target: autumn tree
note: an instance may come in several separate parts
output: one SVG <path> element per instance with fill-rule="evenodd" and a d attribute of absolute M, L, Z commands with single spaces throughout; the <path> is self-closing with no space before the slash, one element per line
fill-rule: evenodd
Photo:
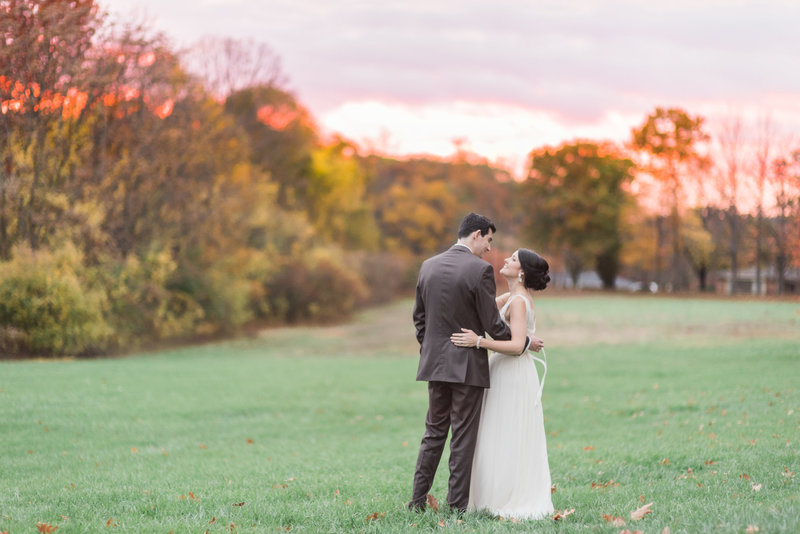
<path fill-rule="evenodd" d="M 318 234 L 330 242 L 339 244 L 345 248 L 372 251 L 379 247 L 379 231 L 373 217 L 373 211 L 367 201 L 367 178 L 356 157 L 356 148 L 346 141 L 339 139 L 330 145 L 317 148 L 312 154 L 312 165 L 309 188 L 306 192 L 306 211 Z"/>
<path fill-rule="evenodd" d="M 318 144 L 317 131 L 310 114 L 290 93 L 269 85 L 259 85 L 234 92 L 225 100 L 225 110 L 247 135 L 251 162 L 268 174 L 278 188 L 277 197 L 278 204 L 285 209 L 302 209 L 305 204 L 305 194 L 309 187 L 312 170 L 312 153 Z"/>
<path fill-rule="evenodd" d="M 0 3 L 0 112 L 0 206 L 0 258 L 7 258 L 14 242 L 21 239 L 35 249 L 45 242 L 69 210 L 69 195 L 63 186 L 74 170 L 74 155 L 81 118 L 88 99 L 85 64 L 93 44 L 93 37 L 101 22 L 98 8 L 93 0 L 77 0 L 70 2 L 38 0 L 10 0 Z"/>
<path fill-rule="evenodd" d="M 726 212 L 726 217 L 729 228 L 729 237 L 728 248 L 730 263 L 730 284 L 728 291 L 732 294 L 736 292 L 736 280 L 738 269 L 740 243 L 741 239 L 740 216 L 738 209 L 739 197 L 744 176 L 742 170 L 744 155 L 744 140 L 742 134 L 741 118 L 734 118 L 724 122 L 718 136 L 724 168 L 716 175 L 717 189 L 721 197 L 721 201 Z"/>
<path fill-rule="evenodd" d="M 640 127 L 633 130 L 631 146 L 637 153 L 641 169 L 654 178 L 661 190 L 658 197 L 663 199 L 662 211 L 667 220 L 668 238 L 670 243 L 672 284 L 672 289 L 683 289 L 688 287 L 688 280 L 685 274 L 685 250 L 681 237 L 681 218 L 686 208 L 686 188 L 689 183 L 709 167 L 709 158 L 701 151 L 709 137 L 703 129 L 704 119 L 698 116 L 693 117 L 680 108 L 657 108 Z"/>
<path fill-rule="evenodd" d="M 770 171 L 770 163 L 774 149 L 774 135 L 770 119 L 764 119 L 759 123 L 758 136 L 755 149 L 754 181 L 756 190 L 756 234 L 755 239 L 756 293 L 760 295 L 763 291 L 762 284 L 762 264 L 766 251 L 764 225 L 765 227 L 765 193 Z"/>
<path fill-rule="evenodd" d="M 526 205 L 529 216 L 525 231 L 530 239 L 544 248 L 561 254 L 575 284 L 582 269 L 591 264 L 599 275 L 605 289 L 612 289 L 620 266 L 621 236 L 621 217 L 624 209 L 632 200 L 625 186 L 632 180 L 633 162 L 621 156 L 614 146 L 584 142 L 564 143 L 556 148 L 542 148 L 532 152 L 528 175 L 521 187 L 521 197 Z"/>
<path fill-rule="evenodd" d="M 227 37 L 205 36 L 188 48 L 184 53 L 184 64 L 188 71 L 198 76 L 209 94 L 222 101 L 234 92 L 255 87 L 283 87 L 285 83 L 285 76 L 282 71 L 280 58 L 267 44 L 253 39 L 238 39 Z"/>
<path fill-rule="evenodd" d="M 796 150 L 788 157 L 779 157 L 774 160 L 771 176 L 771 185 L 775 193 L 775 219 L 774 230 L 776 249 L 776 264 L 778 293 L 783 294 L 785 290 L 785 275 L 794 258 L 795 249 L 793 245 L 800 241 L 797 237 L 797 228 L 800 224 L 800 160 L 800 150 Z"/>

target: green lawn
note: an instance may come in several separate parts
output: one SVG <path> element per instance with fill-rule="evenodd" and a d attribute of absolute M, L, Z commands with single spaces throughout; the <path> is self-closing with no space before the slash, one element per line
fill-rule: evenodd
<path fill-rule="evenodd" d="M 0 362 L 0 532 L 23 533 L 58 527 L 58 532 L 367 532 L 580 532 L 619 533 L 623 528 L 659 534 L 667 526 L 671 532 L 800 532 L 800 302 L 658 298 L 642 296 L 567 296 L 547 293 L 537 300 L 538 334 L 545 339 L 550 366 L 543 401 L 556 509 L 576 511 L 563 520 L 517 523 L 468 514 L 462 521 L 443 513 L 411 514 L 405 510 L 426 408 L 426 386 L 414 381 L 418 354 L 411 321 L 411 300 L 360 314 L 353 323 L 336 327 L 269 330 L 254 338 L 113 359 Z M 445 501 L 447 475 L 445 455 L 432 492 L 439 501 Z M 639 521 L 630 520 L 630 512 L 652 501 L 652 512 Z M 625 518 L 626 526 L 613 526 L 602 515 Z"/>

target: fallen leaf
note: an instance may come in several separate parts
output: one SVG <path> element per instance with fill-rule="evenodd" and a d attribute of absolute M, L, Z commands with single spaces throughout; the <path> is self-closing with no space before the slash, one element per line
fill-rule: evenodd
<path fill-rule="evenodd" d="M 428 506 L 432 508 L 434 512 L 438 512 L 439 508 L 438 501 L 431 494 L 427 494 L 427 502 Z"/>
<path fill-rule="evenodd" d="M 348 499 L 345 502 L 346 505 L 352 505 L 352 501 Z"/>
<path fill-rule="evenodd" d="M 750 476 L 744 473 L 740 475 L 740 478 L 743 479 L 750 480 L 751 478 Z"/>
<path fill-rule="evenodd" d="M 663 458 L 660 463 L 663 465 L 670 465 L 670 462 L 668 458 Z"/>
<path fill-rule="evenodd" d="M 135 454 L 139 452 L 138 448 L 134 447 L 131 448 L 131 453 Z"/>
<path fill-rule="evenodd" d="M 561 511 L 556 511 L 556 512 L 552 517 L 552 519 L 557 521 L 563 519 L 572 514 L 576 511 L 573 507 L 573 509 Z"/>
<path fill-rule="evenodd" d="M 340 495 L 340 493 L 339 489 L 336 489 L 334 494 L 334 498 Z"/>
<path fill-rule="evenodd" d="M 755 491 L 760 491 L 762 488 L 762 484 L 760 483 L 758 484 L 752 484 L 752 489 Z"/>
<path fill-rule="evenodd" d="M 623 517 L 616 517 L 610 514 L 602 514 L 602 518 L 607 522 L 611 523 L 614 526 L 624 526 L 626 523 Z"/>
<path fill-rule="evenodd" d="M 441 527 L 445 527 L 445 524 L 443 520 L 439 520 L 438 525 Z"/>
<path fill-rule="evenodd" d="M 552 485 L 551 488 L 551 495 L 555 493 L 556 491 L 556 485 Z"/>
<path fill-rule="evenodd" d="M 36 526 L 39 531 L 44 534 L 49 534 L 57 530 L 58 528 L 59 527 L 55 526 L 45 523 L 37 523 Z"/>
<path fill-rule="evenodd" d="M 645 499 L 643 495 L 640 495 L 639 497 L 639 501 L 642 503 L 646 502 L 645 501 Z"/>
<path fill-rule="evenodd" d="M 595 448 L 592 446 L 587 446 L 582 449 L 585 451 L 593 451 Z"/>
<path fill-rule="evenodd" d="M 216 522 L 216 518 L 214 517 L 212 517 L 211 522 L 210 520 L 209 524 L 212 524 Z"/>
<path fill-rule="evenodd" d="M 627 529 L 620 531 L 620 534 L 643 534 L 643 531 L 641 530 L 631 531 Z"/>
<path fill-rule="evenodd" d="M 704 462 L 707 465 L 711 465 L 715 464 L 715 461 L 713 460 L 708 460 Z"/>
<path fill-rule="evenodd" d="M 640 520 L 646 515 L 652 512 L 650 509 L 653 503 L 651 502 L 631 512 L 630 516 L 632 520 Z"/>
<path fill-rule="evenodd" d="M 59 517 L 63 520 L 68 520 L 69 518 L 69 516 L 59 515 Z"/>
<path fill-rule="evenodd" d="M 189 492 L 189 498 L 193 500 L 197 500 L 197 499 L 193 493 L 191 492 Z"/>
<path fill-rule="evenodd" d="M 232 505 L 234 506 L 241 507 L 245 505 L 245 502 L 243 501 L 238 503 L 233 503 Z"/>
<path fill-rule="evenodd" d="M 198 445 L 200 449 L 208 449 L 208 446 L 206 444 L 202 444 L 202 443 Z"/>
<path fill-rule="evenodd" d="M 744 531 L 748 534 L 754 534 L 758 532 L 760 530 L 758 526 L 754 525 L 748 525 L 747 529 Z"/>
<path fill-rule="evenodd" d="M 372 514 L 371 514 L 366 518 L 366 522 L 368 522 L 376 520 L 385 516 L 385 513 L 380 513 L 376 512 Z"/>
<path fill-rule="evenodd" d="M 611 486 L 619 486 L 619 484 L 614 482 L 613 480 L 609 480 L 608 482 L 602 483 L 598 483 L 592 482 L 591 487 L 592 489 L 601 488 L 607 488 Z"/>
<path fill-rule="evenodd" d="M 246 443 L 249 444 L 254 444 L 254 440 L 250 438 L 247 438 Z"/>
<path fill-rule="evenodd" d="M 113 523 L 113 517 L 110 517 L 108 521 L 107 521 L 105 526 L 108 527 Z"/>
<path fill-rule="evenodd" d="M 661 533 L 662 534 L 671 534 L 670 528 L 667 526 L 666 528 L 665 526 Z"/>
<path fill-rule="evenodd" d="M 789 467 L 784 467 L 783 477 L 784 476 L 788 478 L 792 478 L 794 474 L 795 473 L 791 471 L 787 468 Z"/>

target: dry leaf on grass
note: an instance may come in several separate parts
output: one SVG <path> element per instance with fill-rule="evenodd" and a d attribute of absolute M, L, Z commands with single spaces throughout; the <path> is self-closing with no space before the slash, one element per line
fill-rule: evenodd
<path fill-rule="evenodd" d="M 438 501 L 431 494 L 427 494 L 426 499 L 427 497 L 427 502 L 428 506 L 432 508 L 434 512 L 438 512 L 439 508 Z"/>
<path fill-rule="evenodd" d="M 552 517 L 552 519 L 557 521 L 563 519 L 572 514 L 575 512 L 575 508 L 567 510 L 561 511 L 556 511 Z"/>
<path fill-rule="evenodd" d="M 625 522 L 624 518 L 618 516 L 616 517 L 610 514 L 602 514 L 602 518 L 607 522 L 611 523 L 614 526 L 625 526 L 626 522 Z"/>
<path fill-rule="evenodd" d="M 37 523 L 36 526 L 39 531 L 44 534 L 49 534 L 57 530 L 58 528 L 59 527 L 55 526 L 45 523 Z"/>
<path fill-rule="evenodd" d="M 653 512 L 650 508 L 654 503 L 651 502 L 631 512 L 630 516 L 632 520 L 640 520 L 646 515 Z"/>
<path fill-rule="evenodd" d="M 746 534 L 754 534 L 759 532 L 759 527 L 755 525 L 748 525 L 747 529 L 745 530 Z"/>
<path fill-rule="evenodd" d="M 366 518 L 366 522 L 374 521 L 385 516 L 385 513 L 380 513 L 376 512 L 372 514 L 371 514 Z"/>

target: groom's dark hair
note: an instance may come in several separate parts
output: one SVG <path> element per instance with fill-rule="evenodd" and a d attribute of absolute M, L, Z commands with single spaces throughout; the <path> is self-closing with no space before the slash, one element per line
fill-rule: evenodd
<path fill-rule="evenodd" d="M 459 227 L 458 234 L 458 238 L 462 238 L 468 236 L 477 230 L 481 230 L 481 236 L 485 236 L 490 230 L 494 233 L 496 232 L 495 226 L 490 219 L 482 215 L 473 212 L 465 216 Z"/>

